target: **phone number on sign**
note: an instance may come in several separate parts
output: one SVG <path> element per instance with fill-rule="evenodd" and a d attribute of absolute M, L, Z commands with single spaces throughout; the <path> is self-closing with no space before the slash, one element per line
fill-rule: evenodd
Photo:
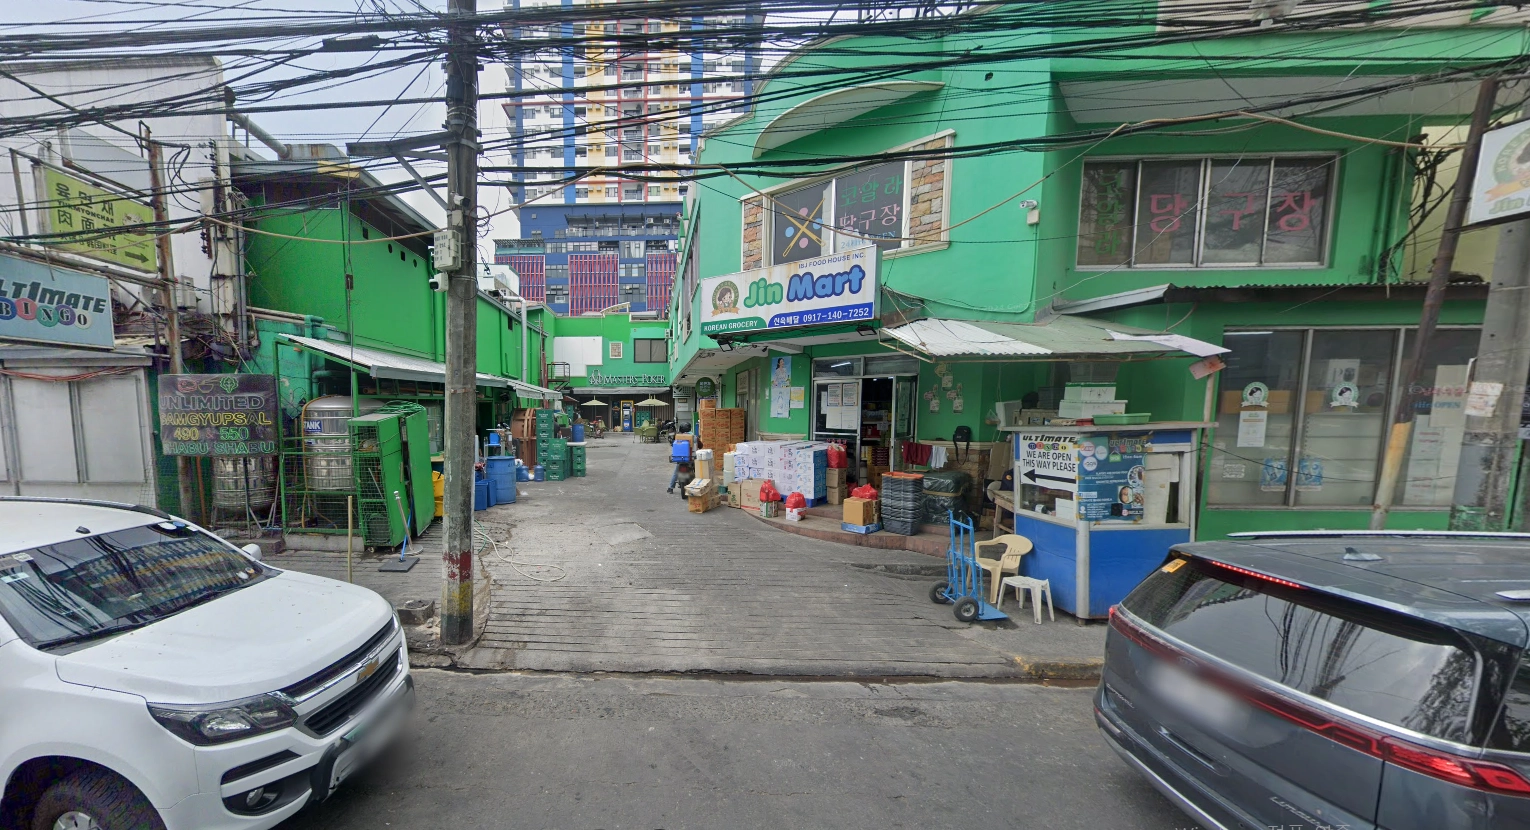
<path fill-rule="evenodd" d="M 869 303 L 860 305 L 808 311 L 773 316 L 770 322 L 770 328 L 779 327 L 852 321 L 873 318 L 872 307 Z"/>

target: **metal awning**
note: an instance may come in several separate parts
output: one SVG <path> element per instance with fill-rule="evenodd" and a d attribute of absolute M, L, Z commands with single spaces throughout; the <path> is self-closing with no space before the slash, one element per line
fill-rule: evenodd
<path fill-rule="evenodd" d="M 445 367 L 443 363 L 361 347 L 284 333 L 278 339 L 324 354 L 328 357 L 378 378 L 445 383 Z M 510 378 L 478 373 L 477 380 L 480 386 L 514 389 L 519 397 L 546 400 L 562 400 L 561 392 Z"/>
<path fill-rule="evenodd" d="M 1091 319 L 1061 316 L 1029 324 L 928 318 L 881 330 L 897 342 L 889 345 L 909 347 L 929 357 L 985 357 L 1057 360 L 1061 359 L 1124 360 L 1187 356 L 1205 357 L 1228 352 L 1226 348 L 1179 335 L 1156 332 Z"/>

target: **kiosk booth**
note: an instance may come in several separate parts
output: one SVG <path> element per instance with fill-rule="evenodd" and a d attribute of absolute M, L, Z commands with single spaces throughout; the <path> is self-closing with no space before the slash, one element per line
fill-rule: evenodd
<path fill-rule="evenodd" d="M 1014 436 L 1015 532 L 1033 541 L 1035 551 L 1020 562 L 1022 575 L 1049 580 L 1055 604 L 1081 620 L 1103 617 L 1164 559 L 1171 545 L 1192 540 L 1197 448 L 1204 422 L 1170 422 L 1122 426 L 1084 425 L 1004 428 Z"/>

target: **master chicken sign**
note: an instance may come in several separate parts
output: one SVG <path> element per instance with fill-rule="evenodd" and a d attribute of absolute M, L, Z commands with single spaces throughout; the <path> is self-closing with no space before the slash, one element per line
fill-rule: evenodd
<path fill-rule="evenodd" d="M 877 247 L 869 246 L 701 281 L 701 332 L 708 335 L 775 330 L 822 324 L 869 322 L 877 317 Z"/>

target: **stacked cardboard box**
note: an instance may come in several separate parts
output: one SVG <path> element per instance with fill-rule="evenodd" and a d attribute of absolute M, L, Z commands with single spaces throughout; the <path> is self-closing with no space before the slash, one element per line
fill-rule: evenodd
<path fill-rule="evenodd" d="M 701 449 L 694 452 L 695 473 L 696 479 L 717 479 L 714 460 L 714 451 L 710 449 Z"/>
<path fill-rule="evenodd" d="M 869 533 L 879 529 L 879 503 L 875 500 L 850 497 L 843 500 L 842 529 L 860 533 Z"/>
<path fill-rule="evenodd" d="M 734 506 L 744 509 L 758 512 L 760 504 L 759 493 L 761 486 L 765 483 L 763 479 L 745 479 L 735 482 L 734 488 L 730 491 L 736 499 Z"/>
<path fill-rule="evenodd" d="M 847 496 L 847 470 L 843 468 L 830 468 L 825 470 L 825 486 L 827 503 L 831 505 L 840 505 Z"/>
<path fill-rule="evenodd" d="M 695 513 L 703 513 L 720 506 L 720 497 L 715 482 L 711 479 L 696 479 L 686 486 L 685 491 L 687 496 L 689 511 Z"/>
<path fill-rule="evenodd" d="M 827 444 L 812 442 L 745 442 L 737 445 L 734 454 L 734 475 L 737 480 L 759 479 L 772 481 L 782 494 L 799 492 L 812 501 L 824 501 L 827 497 Z"/>
<path fill-rule="evenodd" d="M 743 441 L 745 436 L 745 410 L 741 408 L 715 408 L 698 411 L 699 429 L 699 436 L 703 446 L 723 452 L 731 451 L 735 445 Z"/>

